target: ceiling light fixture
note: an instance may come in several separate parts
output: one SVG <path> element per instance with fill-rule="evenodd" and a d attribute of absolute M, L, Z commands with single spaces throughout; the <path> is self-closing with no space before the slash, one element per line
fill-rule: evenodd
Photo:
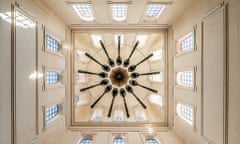
<path fill-rule="evenodd" d="M 127 93 L 131 94 L 142 107 L 142 108 L 147 109 L 147 107 L 143 100 L 137 96 L 134 90 L 134 87 L 137 86 L 152 92 L 154 93 L 158 93 L 158 91 L 149 87 L 146 86 L 136 81 L 140 76 L 151 75 L 155 75 L 161 73 L 159 72 L 139 73 L 135 72 L 137 66 L 141 64 L 151 58 L 153 55 L 152 53 L 150 54 L 146 57 L 136 64 L 129 65 L 131 61 L 130 59 L 134 53 L 137 48 L 139 41 L 136 41 L 136 42 L 129 56 L 123 61 L 121 55 L 120 50 L 120 46 L 121 38 L 122 37 L 118 36 L 118 54 L 116 58 L 116 64 L 115 66 L 115 61 L 110 57 L 106 48 L 105 47 L 104 43 L 100 40 L 99 42 L 108 60 L 108 65 L 105 65 L 101 63 L 96 59 L 94 57 L 87 53 L 85 53 L 85 55 L 96 63 L 102 68 L 104 72 L 100 72 L 98 73 L 81 70 L 78 70 L 78 73 L 82 73 L 87 74 L 99 76 L 102 80 L 99 83 L 91 85 L 87 87 L 80 89 L 80 92 L 83 92 L 98 86 L 105 86 L 104 90 L 100 96 L 91 104 L 91 108 L 94 108 L 98 102 L 102 99 L 104 95 L 110 92 L 112 93 L 112 99 L 107 116 L 111 118 L 111 115 L 115 99 L 115 97 L 119 95 L 122 97 L 126 114 L 126 117 L 130 117 L 130 116 L 127 104 L 126 97 L 128 97 Z"/>

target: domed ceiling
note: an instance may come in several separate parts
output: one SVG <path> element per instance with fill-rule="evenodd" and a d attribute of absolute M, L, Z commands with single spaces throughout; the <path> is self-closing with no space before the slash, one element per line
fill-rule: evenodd
<path fill-rule="evenodd" d="M 71 98 L 74 102 L 73 115 L 73 119 L 76 125 L 87 125 L 101 126 L 102 124 L 111 126 L 115 124 L 122 125 L 129 124 L 138 126 L 141 124 L 153 124 L 162 125 L 166 124 L 167 112 L 167 98 L 165 95 L 165 76 L 165 54 L 166 49 L 165 38 L 166 36 L 164 32 L 155 33 L 151 32 L 144 32 L 145 38 L 141 39 L 137 38 L 143 33 L 136 33 L 122 32 L 117 34 L 112 32 L 102 33 L 98 33 L 98 37 L 94 37 L 95 34 L 78 32 L 74 34 L 74 65 L 75 63 L 74 71 L 75 73 L 74 88 L 75 95 Z M 129 57 L 129 64 L 126 63 Z"/>

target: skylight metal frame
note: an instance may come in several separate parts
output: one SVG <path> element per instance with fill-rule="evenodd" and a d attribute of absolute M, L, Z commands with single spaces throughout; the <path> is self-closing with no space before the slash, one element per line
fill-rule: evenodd
<path fill-rule="evenodd" d="M 112 3 L 110 7 L 111 11 L 112 19 L 115 21 L 119 22 L 124 21 L 127 19 L 128 11 L 128 4 L 122 3 L 114 3 L 113 5 Z"/>
<path fill-rule="evenodd" d="M 80 18 L 82 20 L 88 22 L 94 21 L 95 19 L 95 15 L 94 10 L 92 4 L 86 3 L 74 3 L 73 2 L 72 7 L 77 14 Z"/>

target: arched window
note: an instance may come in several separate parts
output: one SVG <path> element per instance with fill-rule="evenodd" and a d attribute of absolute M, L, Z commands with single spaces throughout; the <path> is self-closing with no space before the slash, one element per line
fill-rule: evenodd
<path fill-rule="evenodd" d="M 146 139 L 145 143 L 146 141 L 146 144 L 159 144 L 157 140 L 152 138 L 148 138 L 150 139 Z"/>
<path fill-rule="evenodd" d="M 92 139 L 90 138 L 85 138 L 81 140 L 79 144 L 92 144 Z"/>
<path fill-rule="evenodd" d="M 47 106 L 45 115 L 46 119 L 46 122 L 48 122 L 57 116 L 59 112 L 59 106 L 56 104 L 53 105 L 48 107 Z"/>
<path fill-rule="evenodd" d="M 58 83 L 59 79 L 59 73 L 55 71 L 47 71 L 46 74 L 46 84 L 51 85 Z"/>
<path fill-rule="evenodd" d="M 179 117 L 180 117 L 185 121 L 191 125 L 193 125 L 193 108 L 183 104 L 179 103 L 178 105 L 177 103 L 177 113 Z"/>
<path fill-rule="evenodd" d="M 193 86 L 193 71 L 180 71 L 182 72 L 178 72 L 177 75 L 177 84 L 182 86 L 191 87 Z"/>
<path fill-rule="evenodd" d="M 50 34 L 46 34 L 45 41 L 46 48 L 50 50 L 50 51 L 57 52 L 60 50 L 60 45 L 58 41 L 59 40 L 57 40 L 52 36 Z"/>
<path fill-rule="evenodd" d="M 125 144 L 125 139 L 121 137 L 116 137 L 115 139 L 114 137 L 113 144 Z"/>
<path fill-rule="evenodd" d="M 180 51 L 181 50 L 183 52 L 189 51 L 189 50 L 193 49 L 193 35 L 194 34 L 190 33 L 184 37 L 181 41 Z"/>

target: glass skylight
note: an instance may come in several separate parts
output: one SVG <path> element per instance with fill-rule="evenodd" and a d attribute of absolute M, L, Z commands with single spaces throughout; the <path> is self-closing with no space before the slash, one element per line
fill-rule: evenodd
<path fill-rule="evenodd" d="M 156 4 L 152 4 L 148 5 L 146 12 L 146 16 L 149 17 L 157 17 L 161 14 L 165 7 L 164 5 Z"/>
<path fill-rule="evenodd" d="M 159 95 L 155 95 L 153 94 L 149 96 L 149 100 L 150 102 L 158 105 L 162 107 L 163 105 L 163 97 Z"/>
<path fill-rule="evenodd" d="M 91 5 L 87 4 L 75 4 L 77 5 L 72 5 L 72 6 L 80 18 L 85 21 L 93 21 L 94 19 L 94 18 Z"/>
<path fill-rule="evenodd" d="M 193 49 L 193 35 L 194 34 L 190 33 L 184 37 L 183 38 L 181 41 L 180 50 L 183 52 L 189 51 L 189 50 Z"/>
<path fill-rule="evenodd" d="M 177 112 L 180 117 L 187 122 L 192 125 L 193 123 L 193 109 L 191 107 L 181 104 L 177 104 Z"/>
<path fill-rule="evenodd" d="M 57 116 L 59 111 L 59 108 L 57 104 L 47 107 L 45 117 L 46 117 L 46 121 L 48 122 Z"/>
<path fill-rule="evenodd" d="M 46 74 L 46 79 L 45 77 L 46 81 L 46 84 L 51 85 L 57 84 L 59 80 L 59 73 L 55 71 L 47 71 Z"/>
<path fill-rule="evenodd" d="M 136 42 L 138 39 L 139 43 L 139 46 L 137 47 L 141 48 L 144 47 L 147 39 L 148 35 L 144 34 L 140 34 L 136 36 Z"/>
<path fill-rule="evenodd" d="M 182 86 L 190 87 L 193 86 L 193 71 L 181 71 L 183 72 L 178 72 L 177 75 L 177 83 Z"/>
<path fill-rule="evenodd" d="M 101 46 L 99 41 L 103 39 L 102 38 L 101 35 L 97 35 L 93 34 L 92 36 L 91 34 L 91 38 L 93 43 L 95 47 L 100 48 Z"/>
<path fill-rule="evenodd" d="M 114 144 L 125 144 L 125 139 L 120 137 L 116 137 L 118 138 L 114 138 L 113 143 Z"/>
<path fill-rule="evenodd" d="M 79 144 L 92 144 L 92 139 L 88 138 L 81 140 Z"/>
<path fill-rule="evenodd" d="M 52 36 L 48 34 L 46 34 L 45 41 L 46 48 L 54 52 L 58 52 L 60 49 L 60 45 L 58 41 Z"/>
<path fill-rule="evenodd" d="M 157 141 L 157 140 L 150 138 L 152 139 L 146 139 L 146 144 L 159 144 Z"/>
<path fill-rule="evenodd" d="M 124 21 L 126 19 L 127 15 L 127 10 L 128 6 L 124 4 L 116 4 L 112 5 L 112 16 L 115 21 Z"/>
<path fill-rule="evenodd" d="M 29 18 L 17 11 L 16 12 L 16 26 L 24 28 L 34 28 L 36 24 Z M 11 12 L 7 12 L 5 13 L 0 13 L 0 16 L 1 18 L 9 23 L 11 23 Z"/>

